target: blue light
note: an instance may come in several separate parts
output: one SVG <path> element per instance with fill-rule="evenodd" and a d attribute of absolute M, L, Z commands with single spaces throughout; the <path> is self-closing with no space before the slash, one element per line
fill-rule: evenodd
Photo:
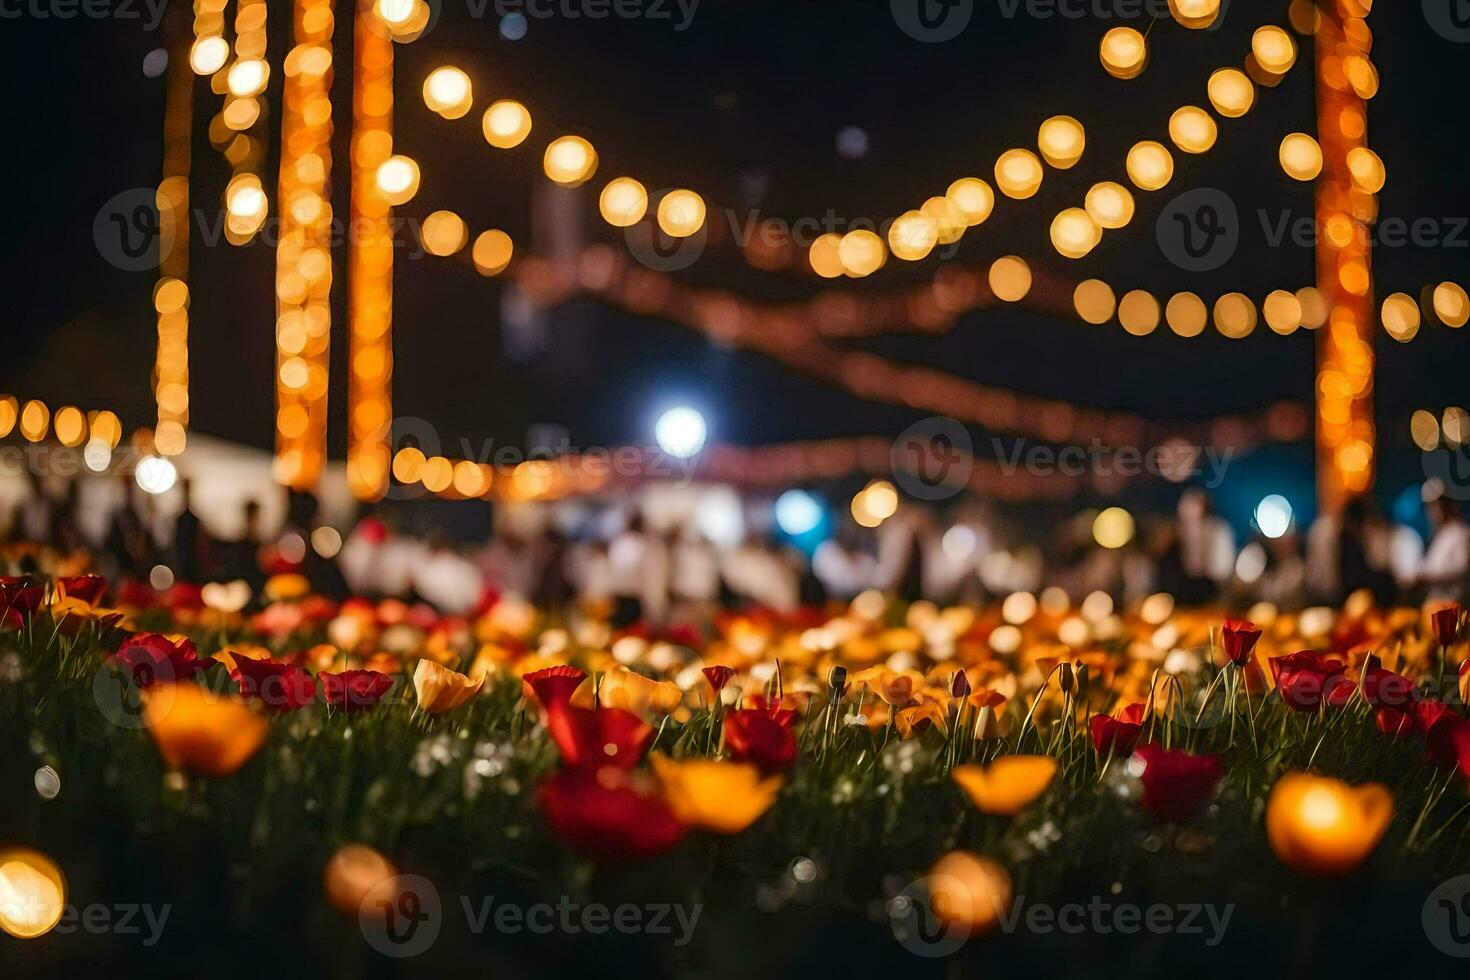
<path fill-rule="evenodd" d="M 819 526 L 823 518 L 824 510 L 820 501 L 805 490 L 793 489 L 782 494 L 777 500 L 775 506 L 775 518 L 778 526 L 787 536 L 798 537 L 807 534 Z"/>
<path fill-rule="evenodd" d="M 504 39 L 512 41 L 517 41 L 525 37 L 528 29 L 528 22 L 525 16 L 517 11 L 506 15 L 501 20 L 499 26 L 499 32 Z"/>

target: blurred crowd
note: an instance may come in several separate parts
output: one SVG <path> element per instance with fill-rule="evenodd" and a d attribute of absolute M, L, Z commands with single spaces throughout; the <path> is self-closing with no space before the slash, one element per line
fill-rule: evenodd
<path fill-rule="evenodd" d="M 231 534 L 212 528 L 197 513 L 189 480 L 180 480 L 168 510 L 121 476 L 103 513 L 85 513 L 74 483 L 60 488 L 34 480 L 26 497 L 0 518 L 6 541 L 38 544 L 112 577 L 145 582 L 162 591 L 176 582 L 245 581 L 258 591 L 270 574 L 299 571 L 319 594 L 337 598 L 355 595 L 423 600 L 447 613 L 471 612 L 492 595 L 514 594 L 550 610 L 576 603 L 604 605 L 616 622 L 680 623 L 746 604 L 786 611 L 877 590 L 905 598 L 977 604 L 1018 591 L 1060 588 L 1077 600 L 1098 591 L 1126 603 L 1163 591 L 1185 605 L 1270 603 L 1284 610 L 1341 602 L 1353 590 L 1368 589 L 1379 603 L 1470 599 L 1470 530 L 1455 499 L 1425 491 L 1428 539 L 1409 526 L 1392 522 L 1365 496 L 1301 529 L 1292 524 L 1271 537 L 1256 529 L 1240 541 L 1201 488 L 1184 488 L 1171 512 L 1129 516 L 1127 534 L 1103 544 L 1095 511 L 1080 511 L 1058 522 L 1004 516 L 988 502 L 968 497 L 943 508 L 906 500 L 876 528 L 863 527 L 843 514 L 800 536 L 782 532 L 770 498 L 723 497 L 735 512 L 715 522 L 699 505 L 678 510 L 654 505 L 651 494 L 497 506 L 477 540 L 450 539 L 415 500 L 368 507 L 346 528 L 327 523 L 312 495 L 290 493 L 283 517 L 266 522 L 261 500 L 245 500 Z"/>

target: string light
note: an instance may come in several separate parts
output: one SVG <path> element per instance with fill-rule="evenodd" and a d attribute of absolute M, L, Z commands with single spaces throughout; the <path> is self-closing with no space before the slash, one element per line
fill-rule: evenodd
<path fill-rule="evenodd" d="M 1310 181 L 1316 179 L 1322 170 L 1323 162 L 1321 147 L 1314 138 L 1306 133 L 1289 133 L 1283 140 L 1280 146 L 1279 155 L 1280 164 L 1287 175 L 1298 181 Z"/>
<path fill-rule="evenodd" d="M 997 160 L 995 167 L 995 175 L 997 186 L 1003 194 L 1014 199 L 1027 199 L 1034 195 L 1040 187 L 1043 177 L 1043 169 L 1040 160 L 1028 150 L 1018 148 L 1006 151 Z"/>
<path fill-rule="evenodd" d="M 675 238 L 686 238 L 696 233 L 704 224 L 706 217 L 706 207 L 704 201 L 696 192 L 685 188 L 668 192 L 660 201 L 657 214 L 657 219 L 660 229 L 666 234 Z"/>
<path fill-rule="evenodd" d="M 484 232 L 476 238 L 472 251 L 472 260 L 478 272 L 487 277 L 497 276 L 509 266 L 514 250 L 513 242 L 509 235 L 499 229 L 492 229 Z"/>
<path fill-rule="evenodd" d="M 1171 14 L 1178 23 L 1189 29 L 1202 30 L 1213 26 L 1220 12 L 1220 0 L 1169 0 L 1168 5 Z"/>
<path fill-rule="evenodd" d="M 544 172 L 549 179 L 564 186 L 575 187 L 585 182 L 596 172 L 598 157 L 591 143 L 579 136 L 562 136 L 551 142 L 545 152 L 543 162 Z"/>
<path fill-rule="evenodd" d="M 882 267 L 886 260 L 886 251 L 882 240 L 875 232 L 865 229 L 857 229 L 843 235 L 838 245 L 837 254 L 843 270 L 849 276 L 859 278 L 872 274 Z"/>
<path fill-rule="evenodd" d="M 1207 84 L 1207 93 L 1212 104 L 1218 113 L 1228 118 L 1235 118 L 1243 116 L 1248 113 L 1255 101 L 1254 85 L 1244 73 L 1234 67 L 1216 70 L 1210 77 Z"/>
<path fill-rule="evenodd" d="M 889 247 L 895 257 L 907 261 L 918 261 L 929 255 L 939 240 L 939 223 L 933 216 L 917 210 L 912 210 L 896 218 L 890 227 L 888 237 Z"/>
<path fill-rule="evenodd" d="M 1038 136 L 1038 147 L 1047 164 L 1058 169 L 1069 169 L 1079 161 L 1085 149 L 1085 132 L 1081 123 L 1071 116 L 1059 115 L 1045 120 L 1041 125 Z"/>
<path fill-rule="evenodd" d="M 461 118 L 469 112 L 473 103 L 472 85 L 469 76 L 459 68 L 452 66 L 442 66 L 431 72 L 425 79 L 422 92 L 424 101 L 428 108 L 443 118 L 451 120 Z"/>
<path fill-rule="evenodd" d="M 1170 116 L 1169 131 L 1170 138 L 1178 148 L 1185 152 L 1193 154 L 1201 154 L 1213 147 L 1217 138 L 1217 126 L 1213 118 L 1204 110 L 1195 106 L 1187 105 L 1179 108 Z"/>
<path fill-rule="evenodd" d="M 1145 140 L 1135 144 L 1129 151 L 1126 162 L 1126 167 L 1129 178 L 1140 189 L 1146 191 L 1156 191 L 1167 185 L 1172 178 L 1174 170 L 1172 157 L 1163 145 L 1155 141 Z"/>
<path fill-rule="evenodd" d="M 412 158 L 401 154 L 394 154 L 381 161 L 375 172 L 375 179 L 377 191 L 388 205 L 395 206 L 402 205 L 413 198 L 419 187 L 421 177 L 418 165 Z"/>
<path fill-rule="evenodd" d="M 1171 330 L 1178 336 L 1185 338 L 1197 337 L 1204 332 L 1208 322 L 1208 310 L 1202 299 L 1192 292 L 1185 291 L 1172 295 L 1165 307 L 1165 318 Z"/>
<path fill-rule="evenodd" d="M 1143 34 L 1130 27 L 1115 27 L 1105 33 L 1100 43 L 1099 52 L 1101 62 L 1105 70 L 1115 77 L 1125 80 L 1135 78 L 1142 73 L 1147 63 L 1148 50 Z"/>
<path fill-rule="evenodd" d="M 1132 290 L 1125 295 L 1119 305 L 1118 312 L 1120 323 L 1127 332 L 1135 336 L 1145 336 L 1153 332 L 1158 326 L 1160 314 L 1160 307 L 1154 296 L 1143 290 Z"/>
<path fill-rule="evenodd" d="M 995 200 L 993 191 L 988 183 L 979 178 L 967 177 L 956 180 L 949 186 L 946 195 L 963 216 L 967 224 L 972 227 L 984 222 L 992 212 Z"/>
<path fill-rule="evenodd" d="M 603 190 L 599 198 L 599 207 L 602 217 L 611 225 L 618 227 L 627 227 L 635 224 L 643 218 L 648 209 L 648 197 L 645 187 L 638 181 L 629 177 L 619 177 L 609 182 Z"/>
<path fill-rule="evenodd" d="M 495 102 L 487 109 L 482 118 L 482 129 L 484 137 L 491 146 L 502 149 L 507 149 L 519 146 L 529 135 L 532 128 L 532 118 L 528 109 L 516 100 L 501 100 Z"/>
<path fill-rule="evenodd" d="M 1112 230 L 1123 228 L 1131 222 L 1135 209 L 1135 204 L 1132 194 L 1120 184 L 1108 180 L 1093 185 L 1089 190 L 1085 199 L 1086 212 L 1100 228 Z"/>
<path fill-rule="evenodd" d="M 1088 323 L 1095 325 L 1105 324 L 1111 320 L 1116 308 L 1116 299 L 1112 288 L 1106 283 L 1097 279 L 1088 279 L 1078 284 L 1073 295 L 1074 306 L 1079 316 Z"/>
<path fill-rule="evenodd" d="M 1075 259 L 1083 257 L 1093 249 L 1101 239 L 1101 229 L 1085 209 L 1075 207 L 1066 209 L 1058 214 L 1051 225 L 1050 232 L 1052 242 L 1057 251 L 1065 257 Z"/>
<path fill-rule="evenodd" d="M 1032 283 L 1031 270 L 1025 261 L 1017 256 L 1011 255 L 999 258 L 991 265 L 988 275 L 988 280 L 991 291 L 997 298 L 1006 302 L 1018 302 L 1029 293 Z"/>
<path fill-rule="evenodd" d="M 468 241 L 468 229 L 462 218 L 452 211 L 440 210 L 432 213 L 426 217 L 420 229 L 420 237 L 425 250 L 429 254 L 442 257 L 452 255 L 464 247 Z"/>

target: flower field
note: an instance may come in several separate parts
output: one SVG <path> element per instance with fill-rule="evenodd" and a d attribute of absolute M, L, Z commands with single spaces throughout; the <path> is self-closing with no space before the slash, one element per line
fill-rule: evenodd
<path fill-rule="evenodd" d="M 595 976 L 608 957 L 639 975 L 709 975 L 737 947 L 743 967 L 832 962 L 926 974 L 984 962 L 1124 973 L 1137 958 L 1216 967 L 1247 962 L 1268 941 L 1281 968 L 1357 962 L 1349 948 L 1367 915 L 1398 961 L 1453 971 L 1454 896 L 1440 936 L 1430 893 L 1470 868 L 1470 731 L 1459 681 L 1464 617 L 1458 608 L 1382 610 L 1355 596 L 1343 610 L 1250 610 L 1251 620 L 1180 608 L 1162 594 L 1125 610 L 1096 595 L 1080 606 L 1020 593 L 988 609 L 897 604 L 870 593 L 845 606 L 783 616 L 753 609 L 666 631 L 612 627 L 595 609 L 541 610 L 505 597 L 460 620 L 395 601 L 328 603 L 292 577 L 273 579 L 253 604 L 178 586 L 167 594 L 84 577 L 4 581 L 0 659 L 6 794 L 0 909 L 6 951 L 44 969 L 107 953 L 184 970 L 240 968 L 218 942 L 292 941 L 287 973 L 428 975 L 445 962 L 535 962 L 548 969 Z M 172 915 L 156 946 L 64 926 L 73 904 L 168 902 Z M 487 896 L 518 909 L 577 909 L 545 933 L 474 912 Z M 599 931 L 579 913 L 657 907 L 673 910 Z M 393 937 L 433 914 L 435 940 L 405 953 Z M 1361 962 L 1389 962 L 1381 942 Z"/>

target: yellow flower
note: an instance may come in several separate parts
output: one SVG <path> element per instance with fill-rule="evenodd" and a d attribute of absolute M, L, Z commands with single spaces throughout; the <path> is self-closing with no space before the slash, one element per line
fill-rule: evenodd
<path fill-rule="evenodd" d="M 652 680 L 634 671 L 622 667 L 608 672 L 602 679 L 599 689 L 599 698 L 602 706 L 625 709 L 639 715 L 656 714 L 669 714 L 679 707 L 682 700 L 682 693 L 674 682 Z"/>
<path fill-rule="evenodd" d="M 730 835 L 742 832 L 763 815 L 772 805 L 783 783 L 783 777 L 779 775 L 763 778 L 756 765 L 697 758 L 677 760 L 656 753 L 650 760 L 670 808 L 681 822 L 720 834 Z"/>
<path fill-rule="evenodd" d="M 1042 795 L 1050 785 L 1059 767 L 1052 757 L 1013 755 L 999 758 L 988 766 L 966 765 L 955 767 L 951 772 L 952 779 L 964 792 L 976 808 L 987 814 L 1015 816 Z"/>
<path fill-rule="evenodd" d="M 1290 771 L 1277 782 L 1268 801 L 1266 820 L 1268 840 L 1278 859 L 1300 873 L 1337 877 L 1353 870 L 1369 856 L 1383 836 L 1394 814 L 1393 794 L 1382 784 L 1368 784 L 1355 788 L 1342 781 Z"/>
<path fill-rule="evenodd" d="M 239 770 L 266 740 L 270 726 L 262 716 L 235 700 L 219 697 L 193 683 L 160 684 L 145 691 L 143 720 L 162 757 L 170 767 L 210 776 L 224 776 Z"/>
<path fill-rule="evenodd" d="M 428 660 L 420 659 L 417 665 L 413 679 L 419 707 L 428 713 L 443 713 L 458 707 L 478 694 L 484 683 L 484 677 L 473 679 Z"/>

